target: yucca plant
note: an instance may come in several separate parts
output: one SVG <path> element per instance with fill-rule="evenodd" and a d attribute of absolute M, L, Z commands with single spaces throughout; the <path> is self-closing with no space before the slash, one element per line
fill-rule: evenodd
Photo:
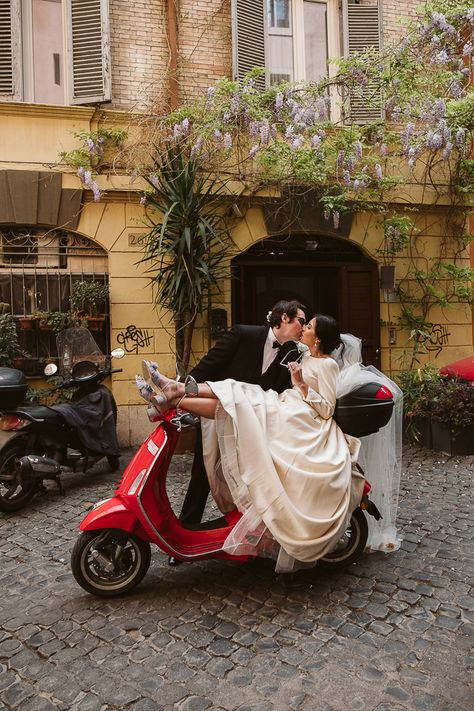
<path fill-rule="evenodd" d="M 144 237 L 144 255 L 140 262 L 144 264 L 153 286 L 155 304 L 172 310 L 175 327 L 177 367 L 179 372 L 187 372 L 190 358 L 192 337 L 196 319 L 207 307 L 211 289 L 219 287 L 219 281 L 227 275 L 223 263 L 227 259 L 230 240 L 222 196 L 225 186 L 221 179 L 213 179 L 201 172 L 199 159 L 191 154 L 190 148 L 177 142 L 169 142 L 162 147 L 155 147 L 156 152 L 152 171 L 146 179 L 149 186 L 143 201 L 155 210 L 147 212 L 151 229 Z M 157 222 L 155 215 L 160 215 Z"/>

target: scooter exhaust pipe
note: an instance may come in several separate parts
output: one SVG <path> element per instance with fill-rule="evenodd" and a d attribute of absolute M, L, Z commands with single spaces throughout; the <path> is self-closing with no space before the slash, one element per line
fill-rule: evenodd
<path fill-rule="evenodd" d="M 21 477 L 26 480 L 30 479 L 55 479 L 61 472 L 61 466 L 54 460 L 47 457 L 29 454 L 18 460 L 17 465 L 18 471 Z"/>

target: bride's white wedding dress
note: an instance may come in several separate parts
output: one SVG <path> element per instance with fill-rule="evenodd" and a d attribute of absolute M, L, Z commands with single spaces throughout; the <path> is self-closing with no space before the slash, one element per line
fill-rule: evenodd
<path fill-rule="evenodd" d="M 310 389 L 305 399 L 296 388 L 279 393 L 262 390 L 259 386 L 228 380 L 208 383 L 219 400 L 215 421 L 202 419 L 204 457 L 213 496 L 222 512 L 226 513 L 236 506 L 243 515 L 226 541 L 224 548 L 228 553 L 265 555 L 277 559 L 277 572 L 285 572 L 313 564 L 331 550 L 341 535 L 362 494 L 363 480 L 351 467 L 358 456 L 361 441 L 343 434 L 332 418 L 337 396 L 349 390 L 351 381 L 356 385 L 379 378 L 388 381 L 378 372 L 367 371 L 356 362 L 341 369 L 333 358 L 315 358 L 307 355 L 302 359 L 303 376 Z M 385 534 L 371 546 L 386 549 L 398 547 L 394 518 L 381 524 Z M 392 517 L 392 494 L 382 491 L 376 502 L 378 506 L 391 500 L 389 506 L 382 506 L 384 516 Z M 356 360 L 358 338 L 348 345 L 348 362 Z M 370 466 L 372 454 L 371 447 L 366 447 L 364 459 Z M 376 493 L 379 488 L 368 471 L 367 476 Z M 382 450 L 387 444 L 387 437 L 383 437 Z M 374 464 L 377 468 L 381 463 L 376 456 Z"/>

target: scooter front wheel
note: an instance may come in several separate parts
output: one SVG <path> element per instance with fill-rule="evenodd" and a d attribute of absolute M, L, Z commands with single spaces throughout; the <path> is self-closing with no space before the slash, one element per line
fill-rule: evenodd
<path fill-rule="evenodd" d="M 334 548 L 324 557 L 318 563 L 318 567 L 328 570 L 336 570 L 344 568 L 358 561 L 362 555 L 366 545 L 368 537 L 368 526 L 367 521 L 363 512 L 359 507 L 353 512 L 348 526 Z"/>
<path fill-rule="evenodd" d="M 81 533 L 74 546 L 71 556 L 71 566 L 74 577 L 80 586 L 89 593 L 104 597 L 110 597 L 119 595 L 129 591 L 141 582 L 149 567 L 151 557 L 150 544 L 131 534 L 117 529 L 104 529 Z"/>

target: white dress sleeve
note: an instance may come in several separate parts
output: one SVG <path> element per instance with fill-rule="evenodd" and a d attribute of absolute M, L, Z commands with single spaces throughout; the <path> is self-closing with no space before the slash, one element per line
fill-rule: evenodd
<path fill-rule="evenodd" d="M 318 415 L 326 420 L 330 419 L 333 415 L 336 403 L 336 384 L 339 371 L 338 367 L 335 361 L 331 358 L 323 359 L 316 359 L 309 356 L 303 359 L 302 367 L 303 371 L 303 377 L 309 388 L 307 396 L 303 398 Z"/>

